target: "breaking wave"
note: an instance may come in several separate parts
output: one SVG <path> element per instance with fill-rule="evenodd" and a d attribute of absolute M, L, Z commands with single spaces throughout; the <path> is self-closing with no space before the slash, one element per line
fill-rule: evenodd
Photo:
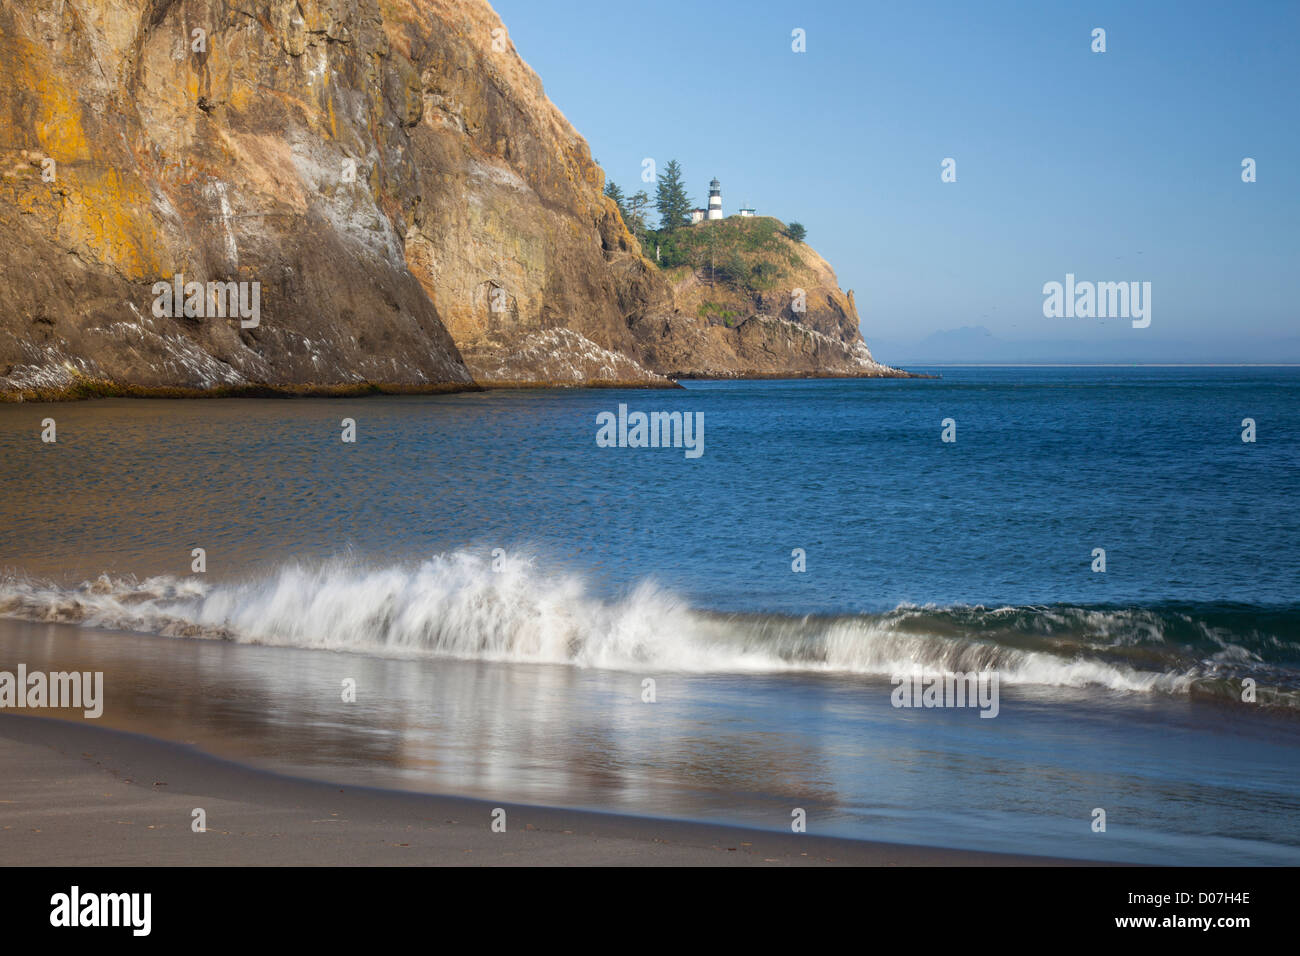
<path fill-rule="evenodd" d="M 1202 696 L 1240 702 L 1243 679 L 1256 680 L 1258 702 L 1300 710 L 1300 609 L 1239 606 L 1132 608 L 1055 606 L 983 607 L 902 606 L 880 614 L 796 617 L 764 614 L 725 614 L 697 609 L 648 581 L 618 600 L 599 599 L 576 576 L 545 576 L 526 556 L 489 560 L 456 552 L 412 566 L 375 567 L 341 559 L 310 567 L 291 563 L 255 580 L 210 584 L 198 577 L 100 578 L 69 588 L 16 576 L 0 581 L 0 616 L 183 637 L 402 656 L 566 664 L 584 667 L 710 673 L 835 672 L 886 677 L 920 668 L 947 673 L 997 669 L 1001 683 Z"/>

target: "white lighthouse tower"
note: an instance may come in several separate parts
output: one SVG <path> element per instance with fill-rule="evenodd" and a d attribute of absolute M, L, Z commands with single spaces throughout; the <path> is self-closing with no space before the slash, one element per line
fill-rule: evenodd
<path fill-rule="evenodd" d="M 708 220 L 719 220 L 723 219 L 721 197 L 721 188 L 720 183 L 715 177 L 710 184 L 708 207 Z"/>

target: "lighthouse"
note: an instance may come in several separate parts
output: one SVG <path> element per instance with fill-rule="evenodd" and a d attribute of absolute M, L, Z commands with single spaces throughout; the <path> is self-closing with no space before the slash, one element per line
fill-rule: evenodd
<path fill-rule="evenodd" d="M 719 220 L 723 219 L 721 197 L 721 188 L 720 183 L 715 177 L 710 184 L 708 207 L 708 220 Z"/>

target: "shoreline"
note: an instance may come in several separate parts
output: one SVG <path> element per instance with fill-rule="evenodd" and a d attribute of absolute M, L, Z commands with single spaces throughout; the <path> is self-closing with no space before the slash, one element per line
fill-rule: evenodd
<path fill-rule="evenodd" d="M 275 385 L 263 383 L 202 388 L 183 386 L 147 386 L 103 380 L 79 380 L 60 387 L 30 388 L 0 391 L 0 403 L 54 403 L 119 398 L 150 399 L 205 399 L 238 398 L 286 399 L 305 398 L 355 398 L 376 395 L 424 395 L 487 391 L 476 383 L 391 384 L 366 382 L 325 385 Z"/>
<path fill-rule="evenodd" d="M 367 865 L 1037 866 L 1108 866 L 1121 864 L 877 842 L 715 824 L 486 801 L 473 798 L 344 785 L 277 774 L 216 757 L 182 743 L 61 719 L 0 712 L 0 774 L 9 783 L 0 813 L 0 846 L 8 866 Z M 506 832 L 492 832 L 492 810 L 506 810 Z M 206 813 L 206 833 L 191 830 L 195 807 Z"/>
<path fill-rule="evenodd" d="M 753 373 L 729 375 L 677 374 L 666 376 L 663 382 L 649 381 L 539 382 L 521 381 L 409 384 L 370 382 L 329 384 L 283 384 L 253 383 L 242 385 L 225 385 L 206 388 L 183 386 L 152 386 L 86 379 L 55 387 L 38 387 L 0 390 L 0 404 L 46 404 L 117 398 L 190 400 L 244 398 L 278 399 L 315 398 L 363 398 L 372 396 L 435 395 L 512 390 L 552 391 L 585 389 L 676 390 L 684 388 L 679 381 L 788 381 L 862 379 L 938 379 L 943 376 L 895 370 L 893 374 L 789 373 Z"/>

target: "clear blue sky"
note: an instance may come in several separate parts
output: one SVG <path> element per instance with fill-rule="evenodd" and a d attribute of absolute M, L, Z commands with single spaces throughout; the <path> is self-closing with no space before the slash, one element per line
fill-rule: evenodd
<path fill-rule="evenodd" d="M 1300 334 L 1295 286 L 1300 270 L 1300 1 L 1063 3 L 699 0 L 493 0 L 519 52 L 541 76 L 548 94 L 590 143 L 594 158 L 629 192 L 639 189 L 642 158 L 681 161 L 693 199 L 703 205 L 710 177 L 721 179 L 726 213 L 747 202 L 764 214 L 805 224 L 810 244 L 832 262 L 842 286 L 855 290 L 867 340 L 913 341 L 937 331 L 979 324 L 1001 339 L 1124 343 L 1229 342 L 1258 348 L 1267 361 L 1273 340 Z M 1042 285 L 1069 272 L 1084 280 L 1152 282 L 1152 327 L 1135 331 L 1126 319 L 1044 319 Z M 1241 182 L 1242 158 L 1256 159 L 1258 182 Z M 940 182 L 940 162 L 956 159 L 957 183 Z M 791 52 L 791 30 L 806 30 L 807 53 Z M 1092 53 L 1091 31 L 1106 29 L 1107 53 Z"/>

